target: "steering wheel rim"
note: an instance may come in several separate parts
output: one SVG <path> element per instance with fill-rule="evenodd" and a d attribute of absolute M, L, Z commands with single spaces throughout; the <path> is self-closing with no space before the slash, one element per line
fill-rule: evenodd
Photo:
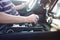
<path fill-rule="evenodd" d="M 37 2 L 39 0 L 33 0 L 31 4 L 30 2 L 30 4 L 26 10 L 27 10 L 27 12 L 31 11 Z"/>

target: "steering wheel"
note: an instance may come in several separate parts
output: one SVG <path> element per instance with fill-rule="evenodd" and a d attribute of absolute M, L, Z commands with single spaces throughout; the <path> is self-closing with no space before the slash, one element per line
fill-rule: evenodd
<path fill-rule="evenodd" d="M 27 10 L 26 8 L 27 12 L 30 12 L 34 7 L 37 3 L 38 2 L 40 2 L 40 0 L 32 0 L 29 4 Z"/>

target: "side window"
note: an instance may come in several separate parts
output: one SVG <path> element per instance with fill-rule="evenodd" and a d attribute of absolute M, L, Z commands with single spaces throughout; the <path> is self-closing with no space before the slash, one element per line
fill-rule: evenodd
<path fill-rule="evenodd" d="M 52 11 L 54 14 L 54 16 L 57 16 L 55 17 L 60 16 L 60 0 L 59 0 L 55 6 Z"/>

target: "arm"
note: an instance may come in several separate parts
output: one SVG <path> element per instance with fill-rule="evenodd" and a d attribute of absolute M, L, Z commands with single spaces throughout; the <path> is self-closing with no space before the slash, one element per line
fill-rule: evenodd
<path fill-rule="evenodd" d="M 17 16 L 7 14 L 3 12 L 0 12 L 0 23 L 21 23 L 28 22 L 26 21 L 27 17 Z"/>
<path fill-rule="evenodd" d="M 17 5 L 13 7 L 17 10 L 20 10 L 24 8 L 25 6 L 26 8 L 27 3 L 22 3 L 21 5 Z"/>
<path fill-rule="evenodd" d="M 36 18 L 39 18 L 37 15 L 33 14 L 29 16 L 26 17 L 22 16 L 16 16 L 7 14 L 3 12 L 0 12 L 0 23 L 25 23 L 25 22 L 29 23 L 34 22 L 35 23 L 39 20 Z"/>

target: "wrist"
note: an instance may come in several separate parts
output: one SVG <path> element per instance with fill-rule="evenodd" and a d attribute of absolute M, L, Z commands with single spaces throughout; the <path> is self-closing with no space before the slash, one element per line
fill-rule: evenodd
<path fill-rule="evenodd" d="M 26 6 L 26 3 L 22 3 L 23 6 Z"/>
<path fill-rule="evenodd" d="M 31 18 L 29 16 L 25 18 L 25 22 L 27 23 L 31 23 Z"/>
<path fill-rule="evenodd" d="M 29 17 L 24 17 L 24 20 L 27 24 L 29 21 L 29 19 L 28 21 Z"/>
<path fill-rule="evenodd" d="M 28 19 L 30 18 L 26 17 L 22 17 L 23 19 L 22 18 L 23 23 L 28 23 Z"/>

